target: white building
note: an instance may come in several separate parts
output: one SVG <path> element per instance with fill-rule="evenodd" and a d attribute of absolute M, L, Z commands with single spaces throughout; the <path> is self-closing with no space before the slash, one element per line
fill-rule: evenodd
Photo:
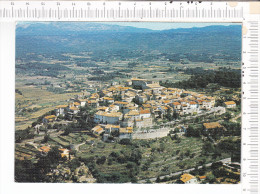
<path fill-rule="evenodd" d="M 226 101 L 228 102 L 224 102 L 224 103 L 227 109 L 228 108 L 235 108 L 236 107 L 236 103 L 233 101 Z"/>
<path fill-rule="evenodd" d="M 79 102 L 81 107 L 84 107 L 86 104 L 88 100 L 89 99 L 80 99 L 78 100 Z"/>
<path fill-rule="evenodd" d="M 151 113 L 149 109 L 144 109 L 146 110 L 140 110 L 140 117 L 141 119 L 146 118 L 150 118 L 151 117 Z"/>
<path fill-rule="evenodd" d="M 182 175 L 181 176 L 180 181 L 185 184 L 197 184 L 198 182 L 195 176 L 194 176 L 190 174 L 184 174 Z"/>
<path fill-rule="evenodd" d="M 112 124 L 119 124 L 119 123 L 122 119 L 123 114 L 120 112 L 113 112 L 109 113 L 109 112 L 98 111 L 94 116 L 94 121 L 95 123 Z"/>
<path fill-rule="evenodd" d="M 56 116 L 63 115 L 61 116 L 65 116 L 66 109 L 68 108 L 68 105 L 59 105 L 55 107 L 57 108 L 55 110 Z"/>
<path fill-rule="evenodd" d="M 208 110 L 212 108 L 212 104 L 210 100 L 202 100 L 202 107 L 200 108 Z"/>
<path fill-rule="evenodd" d="M 133 128 L 131 127 L 128 127 L 124 128 L 120 128 L 119 131 L 119 139 L 131 139 L 132 138 Z"/>

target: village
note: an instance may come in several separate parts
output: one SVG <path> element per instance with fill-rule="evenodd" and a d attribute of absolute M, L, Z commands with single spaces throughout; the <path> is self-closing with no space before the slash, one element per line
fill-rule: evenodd
<path fill-rule="evenodd" d="M 92 94 L 87 98 L 80 98 L 78 97 L 72 102 L 67 105 L 62 105 L 56 106 L 55 115 L 48 115 L 43 118 L 43 124 L 52 123 L 59 117 L 71 119 L 77 115 L 81 107 L 89 106 L 97 110 L 92 119 L 96 125 L 96 126 L 89 130 L 96 136 L 102 135 L 105 142 L 113 139 L 113 137 L 117 137 L 120 139 L 132 139 L 133 133 L 138 132 L 142 129 L 153 129 L 153 127 L 156 123 L 156 121 L 171 117 L 168 121 L 176 120 L 181 117 L 190 116 L 194 116 L 209 112 L 214 112 L 219 115 L 226 113 L 226 108 L 231 109 L 236 107 L 236 103 L 233 101 L 228 101 L 223 104 L 223 107 L 214 107 L 215 103 L 215 98 L 194 92 L 175 88 L 167 88 L 160 86 L 158 82 L 149 81 L 144 79 L 131 78 L 133 79 L 127 81 L 125 85 L 116 85 L 116 83 L 112 83 L 111 86 L 98 92 Z M 221 128 L 219 123 L 205 123 L 205 130 L 219 127 Z"/>
<path fill-rule="evenodd" d="M 83 146 L 87 145 L 91 146 L 95 145 L 98 146 L 101 142 L 108 143 L 118 142 L 124 145 L 131 145 L 131 140 L 141 141 L 142 139 L 148 141 L 169 136 L 178 143 L 181 136 L 190 136 L 190 130 L 187 124 L 183 124 L 184 119 L 195 119 L 198 117 L 210 115 L 217 115 L 220 117 L 228 110 L 236 109 L 236 103 L 233 101 L 224 102 L 223 106 L 215 107 L 215 97 L 208 96 L 192 91 L 174 88 L 167 88 L 162 86 L 157 82 L 136 78 L 127 81 L 124 85 L 112 82 L 109 87 L 104 88 L 100 91 L 96 91 L 88 96 L 76 96 L 75 98 L 68 100 L 68 104 L 57 105 L 54 110 L 43 116 L 41 121 L 33 126 L 40 139 L 44 133 L 44 139 L 37 142 L 37 137 L 30 141 L 25 141 L 25 147 L 17 145 L 16 150 L 26 158 L 26 150 L 30 150 L 45 158 L 53 148 L 53 143 L 59 145 L 58 152 L 63 161 L 70 161 L 76 158 L 75 152 L 80 151 Z M 57 176 L 66 176 L 67 182 L 70 182 L 73 176 L 75 182 L 96 182 L 96 180 L 87 166 L 82 161 L 76 170 L 71 171 L 68 164 L 58 165 L 56 170 L 48 174 L 52 181 Z M 154 182 L 172 182 L 190 184 L 205 182 L 206 176 L 194 176 L 188 173 L 196 170 L 194 168 L 183 171 L 179 171 L 167 176 L 159 176 L 157 178 L 144 179 Z M 210 141 L 219 142 L 214 137 L 229 133 L 226 128 L 217 121 L 203 123 L 203 133 Z M 225 173 L 229 170 L 232 175 L 239 176 L 239 163 L 231 162 L 231 159 L 222 157 L 221 164 L 218 168 L 224 169 Z M 92 112 L 92 114 L 87 116 L 85 122 L 85 127 L 81 129 L 70 129 L 66 135 L 66 130 L 59 130 L 64 126 L 71 127 L 67 124 L 77 123 L 87 111 Z M 106 157 L 102 156 L 97 158 L 97 163 L 106 161 Z M 212 162 L 196 168 L 205 170 L 207 165 L 209 168 Z M 185 141 L 192 143 L 190 140 L 185 138 Z M 78 174 L 83 168 L 84 173 Z M 194 152 L 191 157 L 197 157 Z M 138 181 L 143 184 L 143 178 Z M 232 165 L 237 167 L 228 167 Z M 180 154 L 177 149 L 176 153 Z M 182 155 L 177 158 L 181 159 Z M 80 136 L 76 135 L 80 132 Z"/>
<path fill-rule="evenodd" d="M 64 164 L 58 164 L 57 168 L 47 174 L 51 181 L 82 182 L 98 182 L 93 172 L 83 160 L 72 170 L 69 163 L 82 157 L 89 156 L 95 152 L 93 147 L 104 147 L 111 152 L 117 143 L 130 147 L 128 148 L 134 152 L 131 141 L 135 143 L 145 141 L 164 142 L 166 137 L 167 142 L 172 139 L 177 144 L 182 141 L 192 145 L 192 136 L 200 137 L 190 130 L 190 124 L 185 124 L 185 120 L 193 120 L 199 117 L 203 117 L 207 118 L 212 115 L 216 115 L 218 119 L 208 122 L 203 123 L 203 142 L 207 139 L 218 144 L 219 140 L 214 138 L 225 134 L 229 134 L 227 128 L 221 124 L 221 120 L 228 110 L 236 109 L 236 103 L 233 101 L 224 102 L 223 106 L 216 106 L 215 97 L 210 96 L 192 91 L 174 88 L 168 88 L 160 86 L 159 82 L 151 81 L 145 79 L 133 78 L 122 84 L 113 82 L 108 86 L 87 96 L 83 94 L 68 100 L 68 104 L 63 104 L 56 106 L 53 110 L 39 118 L 37 123 L 33 124 L 35 136 L 32 140 L 26 140 L 16 145 L 16 157 L 20 160 L 28 159 L 38 161 L 37 157 L 46 158 L 55 148 Z M 158 177 L 145 179 L 141 176 L 138 181 L 140 183 L 159 182 L 180 183 L 190 184 L 207 182 L 205 174 L 205 169 L 210 167 L 213 163 L 204 159 L 204 166 L 201 166 L 202 162 L 197 155 L 199 149 L 195 146 L 203 146 L 203 143 L 195 139 L 194 151 L 185 150 L 188 145 L 183 148 L 186 152 L 179 154 L 180 150 L 175 151 L 178 157 L 172 157 L 181 161 L 184 154 L 188 154 L 192 157 L 198 158 L 198 163 L 196 168 L 203 171 L 202 176 L 195 176 L 189 173 L 194 172 L 195 168 L 187 169 L 184 171 L 173 171 L 172 175 Z M 218 166 L 222 171 L 231 173 L 235 177 L 239 176 L 239 163 L 235 163 L 225 154 L 221 154 L 224 156 L 218 158 L 222 165 Z M 109 156 L 95 156 L 97 164 L 108 162 L 109 166 L 109 157 L 114 157 L 112 152 Z M 83 128 L 72 128 L 73 124 L 77 124 L 84 117 Z M 148 164 L 147 161 L 142 168 L 146 169 Z M 178 170 L 186 167 L 179 165 Z M 229 180 L 236 182 L 237 178 Z M 149 158 L 154 154 L 145 156 Z M 160 143 L 160 150 L 162 145 L 165 143 Z M 65 176 L 67 178 L 56 178 Z"/>

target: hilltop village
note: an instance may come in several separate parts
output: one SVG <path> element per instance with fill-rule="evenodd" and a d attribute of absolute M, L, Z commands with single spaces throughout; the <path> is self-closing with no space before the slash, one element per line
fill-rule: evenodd
<path fill-rule="evenodd" d="M 239 141 L 240 127 L 237 123 L 230 123 L 230 121 L 239 118 L 239 110 L 235 101 L 227 101 L 220 105 L 216 106 L 216 96 L 211 96 L 193 91 L 175 88 L 162 87 L 159 82 L 152 81 L 145 79 L 133 78 L 121 84 L 112 81 L 108 86 L 87 95 L 83 94 L 67 100 L 67 104 L 57 105 L 54 109 L 39 117 L 37 121 L 33 123 L 32 127 L 24 131 L 26 140 L 21 135 L 16 138 L 16 158 L 18 163 L 29 160 L 39 173 L 46 171 L 44 175 L 37 175 L 34 180 L 45 180 L 49 182 L 137 182 L 141 183 L 162 182 L 191 184 L 195 183 L 239 183 L 240 169 L 239 158 L 240 154 L 236 145 Z M 229 148 L 233 150 L 233 154 L 230 159 L 230 150 L 225 148 L 231 143 L 234 147 Z M 116 175 L 108 169 L 123 169 Z M 212 173 L 212 166 L 217 170 Z M 192 167 L 199 168 L 194 170 L 188 169 Z M 158 162 L 162 163 L 162 167 L 158 166 Z M 55 166 L 54 168 L 47 165 Z"/>
<path fill-rule="evenodd" d="M 43 123 L 51 123 L 59 117 L 69 118 L 71 120 L 80 111 L 80 107 L 88 106 L 97 110 L 92 119 L 96 126 L 91 129 L 92 133 L 97 136 L 103 134 L 103 140 L 108 141 L 112 135 L 120 138 L 121 139 L 127 138 L 131 140 L 134 129 L 137 130 L 145 128 L 152 128 L 156 120 L 166 118 L 170 120 L 176 119 L 182 116 L 188 115 L 192 115 L 194 116 L 213 111 L 218 114 L 222 114 L 226 112 L 226 108 L 232 108 L 236 107 L 236 103 L 232 101 L 225 102 L 225 107 L 214 107 L 215 103 L 215 98 L 194 92 L 175 88 L 167 88 L 160 86 L 158 82 L 141 79 L 133 78 L 127 81 L 125 85 L 118 85 L 114 82 L 111 86 L 107 88 L 92 94 L 86 98 L 81 98 L 77 97 L 74 101 L 67 105 L 58 105 L 55 110 L 56 115 L 48 115 L 43 118 Z"/>

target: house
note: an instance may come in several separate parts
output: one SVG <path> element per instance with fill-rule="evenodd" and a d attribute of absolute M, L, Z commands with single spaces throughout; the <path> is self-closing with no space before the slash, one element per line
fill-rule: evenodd
<path fill-rule="evenodd" d="M 175 110 L 180 110 L 181 108 L 181 103 L 177 102 L 173 102 L 172 105 Z"/>
<path fill-rule="evenodd" d="M 180 180 L 182 183 L 187 184 L 197 184 L 198 182 L 195 176 L 194 176 L 190 174 L 183 174 L 182 176 L 181 174 Z"/>
<path fill-rule="evenodd" d="M 55 112 L 56 116 L 63 115 L 61 116 L 65 116 L 65 111 L 68 107 L 68 105 L 58 105 L 57 107 L 56 105 Z"/>
<path fill-rule="evenodd" d="M 123 96 L 125 102 L 126 101 L 130 103 L 133 99 L 134 97 L 135 99 L 136 93 L 132 91 L 130 91 L 126 92 Z"/>
<path fill-rule="evenodd" d="M 99 125 L 95 126 L 95 127 L 91 129 L 91 132 L 94 134 L 92 135 L 99 136 L 103 131 L 104 133 L 104 129 Z"/>
<path fill-rule="evenodd" d="M 45 116 L 43 119 L 43 123 L 47 123 L 52 122 L 55 120 L 56 120 L 56 115 L 47 115 L 49 116 Z"/>
<path fill-rule="evenodd" d="M 124 115 L 125 114 L 126 114 L 131 111 L 137 111 L 138 109 L 138 108 L 129 104 L 130 105 L 128 105 L 122 109 Z"/>
<path fill-rule="evenodd" d="M 131 80 L 127 80 L 126 83 L 127 86 L 131 86 L 132 85 L 132 81 Z"/>
<path fill-rule="evenodd" d="M 105 133 L 108 134 L 109 134 L 113 132 L 119 132 L 120 125 L 119 127 L 119 125 L 115 125 L 107 124 L 109 125 L 105 125 Z"/>
<path fill-rule="evenodd" d="M 88 103 L 88 105 L 94 108 L 97 108 L 99 105 L 98 100 L 89 100 Z"/>
<path fill-rule="evenodd" d="M 132 82 L 132 86 L 135 87 L 142 89 L 146 88 L 146 84 L 147 80 L 145 79 L 132 78 L 131 80 Z"/>
<path fill-rule="evenodd" d="M 171 103 L 171 100 L 164 100 L 161 102 L 165 105 L 167 105 Z"/>
<path fill-rule="evenodd" d="M 113 95 L 111 91 L 103 90 L 100 92 L 101 96 L 105 96 L 110 97 Z"/>
<path fill-rule="evenodd" d="M 140 104 L 146 103 L 148 99 L 146 95 L 139 95 L 135 96 L 135 98 L 138 102 Z"/>
<path fill-rule="evenodd" d="M 189 110 L 188 106 L 186 104 L 182 104 L 181 108 L 182 106 L 181 113 L 183 115 L 191 113 L 189 111 Z"/>
<path fill-rule="evenodd" d="M 192 109 L 196 109 L 200 106 L 194 101 L 190 101 L 192 102 L 189 102 L 191 110 Z"/>
<path fill-rule="evenodd" d="M 109 111 L 109 107 L 103 106 L 99 107 L 98 106 L 97 110 L 107 112 Z"/>
<path fill-rule="evenodd" d="M 99 99 L 99 94 L 98 93 L 94 93 L 90 96 L 90 100 L 95 100 Z"/>
<path fill-rule="evenodd" d="M 142 118 L 144 119 L 139 119 L 135 120 L 135 122 L 136 126 L 134 127 L 139 128 L 151 127 L 153 123 L 152 122 L 152 118 Z"/>
<path fill-rule="evenodd" d="M 78 108 L 80 107 L 81 103 L 77 102 L 74 102 L 73 105 Z"/>
<path fill-rule="evenodd" d="M 38 150 L 41 155 L 46 156 L 47 156 L 48 152 L 52 149 L 48 146 L 43 146 L 38 149 Z"/>
<path fill-rule="evenodd" d="M 119 123 L 122 119 L 123 114 L 120 112 L 108 112 L 98 111 L 94 116 L 94 121 L 95 123 L 112 124 L 119 124 Z"/>
<path fill-rule="evenodd" d="M 133 128 L 131 127 L 128 127 L 124 128 L 120 128 L 119 131 L 119 139 L 131 139 L 132 138 Z"/>
<path fill-rule="evenodd" d="M 121 108 L 129 104 L 128 102 L 116 101 L 115 100 L 114 105 L 120 106 L 118 107 Z"/>
<path fill-rule="evenodd" d="M 109 97 L 104 97 L 103 99 L 105 103 L 114 103 L 114 99 Z"/>
<path fill-rule="evenodd" d="M 40 151 L 42 153 L 47 153 L 52 149 L 48 146 L 43 146 L 39 148 L 38 151 Z"/>
<path fill-rule="evenodd" d="M 199 176 L 199 180 L 202 181 L 204 181 L 206 178 L 206 176 Z"/>
<path fill-rule="evenodd" d="M 126 117 L 130 117 L 133 121 L 134 120 L 140 119 L 140 112 L 136 110 L 133 110 L 129 111 L 126 115 Z"/>
<path fill-rule="evenodd" d="M 202 100 L 202 104 L 201 108 L 207 110 L 208 110 L 212 108 L 212 104 L 211 100 Z"/>
<path fill-rule="evenodd" d="M 86 104 L 88 100 L 89 99 L 78 99 L 79 102 L 81 107 L 84 107 Z"/>
<path fill-rule="evenodd" d="M 236 103 L 233 101 L 226 101 L 228 102 L 224 102 L 225 107 L 228 108 L 235 108 L 236 107 Z"/>
<path fill-rule="evenodd" d="M 225 130 L 223 126 L 217 122 L 213 122 L 209 123 L 203 123 L 204 132 L 205 132 L 212 135 L 220 134 L 222 135 Z"/>
<path fill-rule="evenodd" d="M 73 106 L 69 108 L 69 112 L 73 114 L 77 114 L 79 112 L 79 108 L 74 106 Z"/>
<path fill-rule="evenodd" d="M 212 122 L 210 123 L 203 123 L 203 126 L 205 130 L 208 130 L 218 128 L 223 128 L 223 126 L 217 122 Z"/>
<path fill-rule="evenodd" d="M 140 112 L 140 118 L 142 119 L 146 118 L 150 118 L 151 116 L 150 110 L 148 109 L 144 109 L 146 110 L 141 109 Z"/>
<path fill-rule="evenodd" d="M 61 151 L 61 156 L 62 158 L 65 157 L 68 159 L 69 157 L 69 153 L 70 151 L 68 149 L 64 148 L 60 148 L 59 151 Z"/>
<path fill-rule="evenodd" d="M 164 87 L 159 85 L 159 83 L 150 83 L 152 84 L 147 84 L 145 88 L 150 89 L 152 90 L 154 94 L 159 94 L 160 92 Z"/>
<path fill-rule="evenodd" d="M 118 109 L 120 109 L 118 105 L 117 105 L 111 104 L 113 105 L 109 105 L 109 110 L 112 112 L 116 112 L 120 110 Z"/>
<path fill-rule="evenodd" d="M 152 107 L 151 104 L 142 104 L 143 109 L 149 109 L 149 111 Z"/>

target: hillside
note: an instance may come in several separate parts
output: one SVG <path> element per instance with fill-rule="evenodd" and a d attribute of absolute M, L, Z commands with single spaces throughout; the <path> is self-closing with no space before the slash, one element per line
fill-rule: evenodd
<path fill-rule="evenodd" d="M 40 54 L 45 54 L 65 52 L 79 52 L 88 51 L 115 52 L 127 50 L 142 50 L 148 52 L 153 51 L 182 54 L 189 53 L 201 54 L 201 53 L 217 55 L 227 55 L 233 60 L 240 60 L 241 46 L 241 25 L 219 26 L 211 26 L 200 28 L 174 29 L 159 31 L 125 26 L 109 25 L 102 23 L 90 23 L 76 22 L 74 23 L 60 22 L 61 23 L 53 22 L 51 23 L 21 23 L 17 25 L 16 33 L 17 57 L 23 56 L 27 53 L 33 52 Z M 47 47 L 49 49 L 41 49 Z"/>

